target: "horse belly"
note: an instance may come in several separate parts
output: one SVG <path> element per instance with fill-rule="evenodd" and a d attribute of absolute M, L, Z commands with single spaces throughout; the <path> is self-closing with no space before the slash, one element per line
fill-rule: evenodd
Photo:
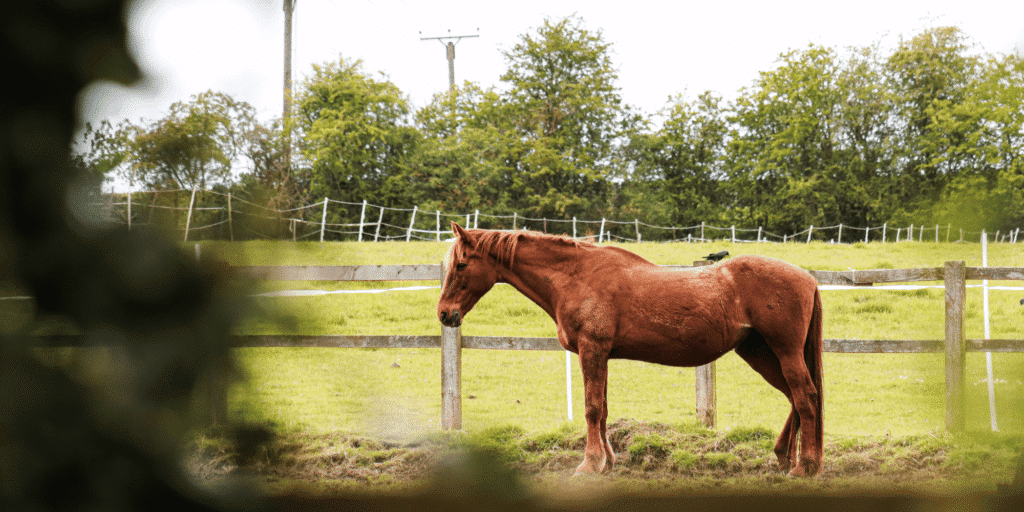
<path fill-rule="evenodd" d="M 659 336 L 653 336 L 637 339 L 624 340 L 614 346 L 610 354 L 610 358 L 627 359 L 678 367 L 696 367 L 715 361 L 733 348 L 736 344 L 727 342 L 722 338 L 716 337 L 667 338 Z"/>

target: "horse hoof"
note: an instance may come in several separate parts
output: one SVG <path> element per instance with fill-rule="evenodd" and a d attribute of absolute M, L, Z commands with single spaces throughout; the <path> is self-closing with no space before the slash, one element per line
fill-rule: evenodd
<path fill-rule="evenodd" d="M 812 477 L 818 472 L 818 468 L 813 465 L 809 465 L 799 464 L 791 470 L 787 475 L 792 478 L 797 478 Z"/>
<path fill-rule="evenodd" d="M 604 467 L 598 468 L 592 467 L 594 466 L 585 462 L 577 467 L 573 475 L 575 477 L 585 475 L 597 475 L 601 473 L 605 469 Z"/>

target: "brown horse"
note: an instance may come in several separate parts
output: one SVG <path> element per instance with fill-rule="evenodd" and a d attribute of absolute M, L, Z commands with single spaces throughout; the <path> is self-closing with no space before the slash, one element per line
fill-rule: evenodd
<path fill-rule="evenodd" d="M 779 260 L 758 256 L 739 256 L 715 265 L 682 270 L 666 270 L 622 248 L 596 245 L 563 237 L 516 231 L 467 230 L 452 222 L 456 240 L 445 259 L 446 275 L 438 306 L 438 317 L 443 325 L 457 327 L 476 303 L 497 282 L 510 284 L 546 311 L 556 323 L 559 342 L 567 350 L 578 353 L 584 382 L 587 440 L 584 458 L 575 473 L 596 473 L 612 466 L 615 456 L 606 435 L 608 358 L 623 358 L 675 366 L 697 366 L 712 362 L 732 349 L 791 402 L 791 411 L 774 449 L 781 469 L 793 476 L 811 476 L 820 469 L 822 456 L 822 321 L 820 297 L 816 281 L 808 272 Z"/>

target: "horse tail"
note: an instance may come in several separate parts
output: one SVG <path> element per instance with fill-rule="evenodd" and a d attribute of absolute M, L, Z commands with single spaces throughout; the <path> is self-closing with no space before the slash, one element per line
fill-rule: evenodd
<path fill-rule="evenodd" d="M 819 289 L 815 287 L 813 308 L 804 349 L 804 355 L 805 363 L 811 375 L 812 381 L 816 389 L 816 437 L 819 461 L 823 454 L 823 374 L 822 365 L 823 355 L 822 316 L 822 307 Z"/>

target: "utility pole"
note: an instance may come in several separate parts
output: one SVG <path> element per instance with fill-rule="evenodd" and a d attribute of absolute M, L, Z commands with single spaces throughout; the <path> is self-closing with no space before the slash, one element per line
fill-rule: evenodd
<path fill-rule="evenodd" d="M 455 43 L 459 42 L 462 38 L 474 38 L 479 37 L 479 33 L 475 35 L 448 36 L 430 37 L 421 37 L 420 40 L 440 40 L 446 47 L 446 54 L 448 62 L 450 92 L 454 94 L 455 88 L 454 68 L 455 48 Z M 443 42 L 448 39 L 447 43 Z M 449 28 L 449 34 L 451 31 Z"/>
<path fill-rule="evenodd" d="M 284 0 L 285 23 L 284 46 L 284 93 L 282 123 L 283 155 L 284 171 L 286 175 L 290 173 L 291 139 L 292 82 L 291 73 L 292 39 L 292 16 L 297 0 Z"/>

